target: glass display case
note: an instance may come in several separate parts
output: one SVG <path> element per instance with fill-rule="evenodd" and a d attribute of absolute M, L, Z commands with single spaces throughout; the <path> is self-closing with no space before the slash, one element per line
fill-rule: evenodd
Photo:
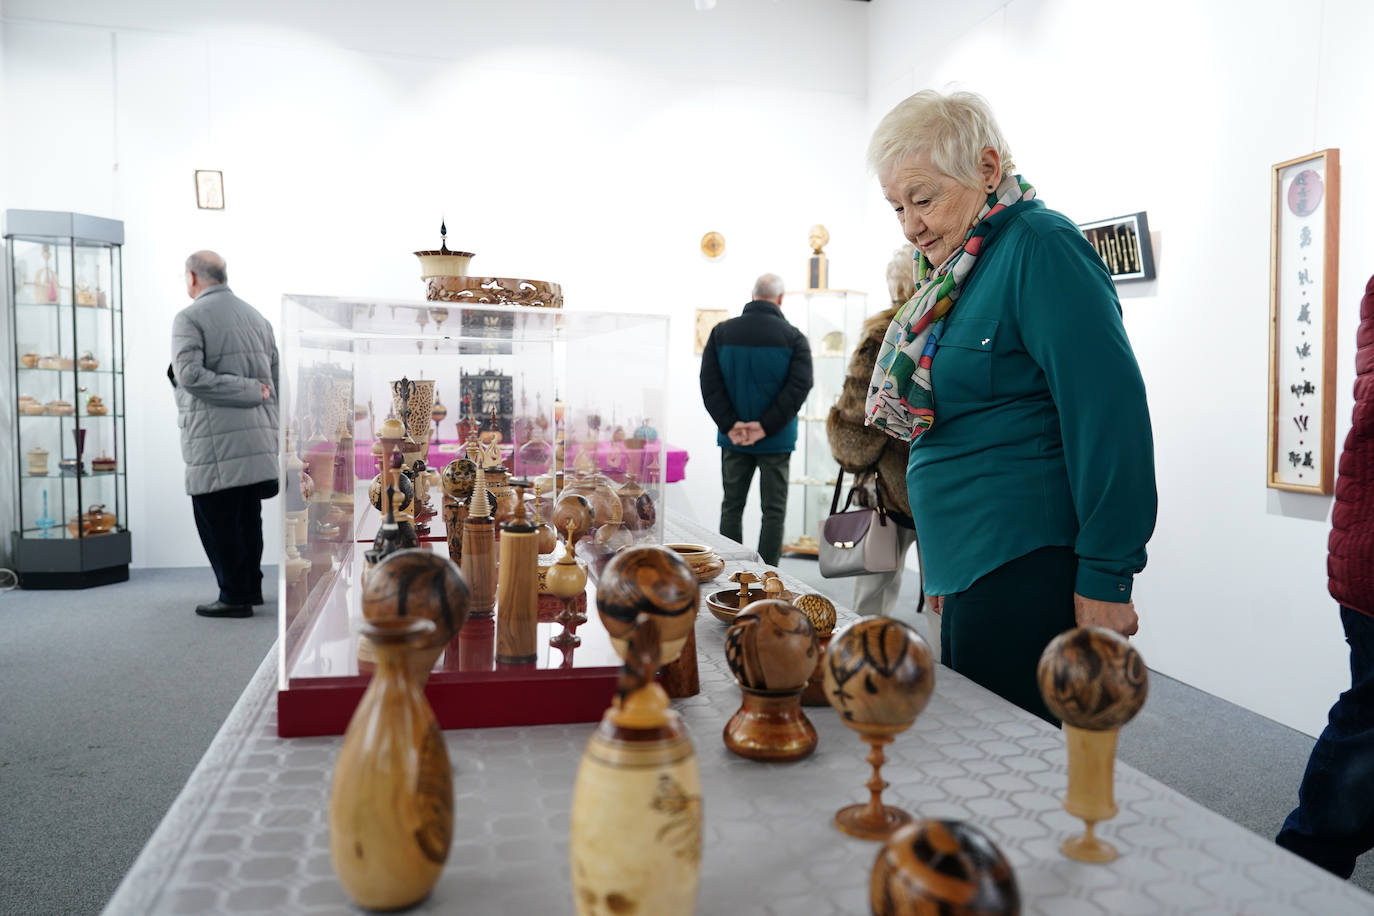
<path fill-rule="evenodd" d="M 596 720 L 610 701 L 620 664 L 594 610 L 594 577 L 614 551 L 630 544 L 661 543 L 665 448 L 650 419 L 667 415 L 668 319 L 664 316 L 577 312 L 525 306 L 380 301 L 293 295 L 284 297 L 281 396 L 283 424 L 283 557 L 280 561 L 279 732 L 284 736 L 342 733 L 367 683 L 369 646 L 360 637 L 363 581 L 383 516 L 382 458 L 392 450 L 404 451 L 405 482 L 387 476 L 422 548 L 452 556 L 446 530 L 458 503 L 446 494 L 445 468 L 471 452 L 483 465 L 498 530 L 515 513 L 515 485 L 526 481 L 527 515 L 548 521 L 564 488 L 582 493 L 595 509 L 594 528 L 578 540 L 576 554 L 590 572 L 578 647 L 565 651 L 550 644 L 562 605 L 555 596 L 540 593 L 536 661 L 501 662 L 494 637 L 503 609 L 471 618 L 434 663 L 426 693 L 443 728 Z M 561 540 L 538 560 L 542 569 L 563 552 Z M 383 447 L 400 430 L 407 444 Z M 448 484 L 461 477 L 457 463 Z"/>
<path fill-rule="evenodd" d="M 790 466 L 789 488 L 783 554 L 816 555 L 819 525 L 828 514 L 838 468 L 828 444 L 825 425 L 830 409 L 840 396 L 849 360 L 858 341 L 867 312 L 866 293 L 850 290 L 817 289 L 785 293 L 782 308 L 785 318 L 807 336 L 812 352 L 814 382 L 799 418 L 798 442 Z"/>
<path fill-rule="evenodd" d="M 15 460 L 16 529 L 13 533 L 13 560 L 22 588 L 77 588 L 127 580 L 131 556 L 125 456 L 121 247 L 124 236 L 122 222 L 67 212 L 11 210 L 6 213 L 11 340 L 13 344 L 12 399 L 16 415 L 12 438 Z"/>

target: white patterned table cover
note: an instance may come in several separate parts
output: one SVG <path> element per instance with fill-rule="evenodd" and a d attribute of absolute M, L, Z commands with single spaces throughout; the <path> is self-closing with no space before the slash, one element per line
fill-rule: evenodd
<path fill-rule="evenodd" d="M 1374 912 L 1374 897 L 1336 878 L 1118 761 L 1115 774 L 1119 815 L 1098 828 L 1122 853 L 1108 866 L 1066 860 L 1057 846 L 1083 826 L 1060 807 L 1067 779 L 1063 734 L 945 667 L 938 668 L 934 697 L 913 727 L 887 748 L 885 801 L 922 817 L 964 819 L 984 829 L 1013 864 L 1027 916 L 1305 915 L 1366 916 Z M 107 914 L 267 913 L 294 916 L 356 913 L 333 874 L 328 848 L 327 806 L 338 737 L 282 739 L 275 735 L 276 648 L 267 656 L 183 790 L 107 906 Z M 831 823 L 836 808 L 866 800 L 866 745 L 827 708 L 807 708 L 821 740 L 813 756 L 792 764 L 762 764 L 733 756 L 720 737 L 740 698 L 722 655 L 725 626 L 703 610 L 697 624 L 701 694 L 673 702 L 691 731 L 701 767 L 705 822 L 699 913 L 711 916 L 819 916 L 868 913 L 867 880 L 880 845 L 844 836 Z M 409 912 L 520 916 L 574 913 L 568 870 L 569 811 L 576 770 L 592 723 L 444 732 L 454 773 L 455 833 L 446 869 L 429 899 Z M 789 590 L 809 591 L 784 575 Z M 841 626 L 854 615 L 840 607 Z M 746 565 L 735 561 L 722 576 Z"/>

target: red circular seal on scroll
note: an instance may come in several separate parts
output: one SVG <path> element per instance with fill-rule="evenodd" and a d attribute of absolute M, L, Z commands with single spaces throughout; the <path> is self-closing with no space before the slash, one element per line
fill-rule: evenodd
<path fill-rule="evenodd" d="M 1287 203 L 1292 213 L 1298 217 L 1307 217 L 1314 213 L 1320 205 L 1324 189 L 1322 178 L 1315 170 L 1305 169 L 1296 176 L 1288 188 Z"/>

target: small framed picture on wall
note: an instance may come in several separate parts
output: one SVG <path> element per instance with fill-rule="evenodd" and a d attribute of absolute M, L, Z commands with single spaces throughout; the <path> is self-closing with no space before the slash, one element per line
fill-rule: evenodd
<path fill-rule="evenodd" d="M 198 208 L 224 210 L 224 195 L 222 171 L 216 170 L 195 170 L 196 195 Z"/>
<path fill-rule="evenodd" d="M 1337 340 L 1339 221 L 1339 150 L 1329 149 L 1273 165 L 1271 185 L 1270 337 L 1267 485 L 1272 488 L 1317 494 L 1331 494 L 1334 481 L 1334 414 Z"/>

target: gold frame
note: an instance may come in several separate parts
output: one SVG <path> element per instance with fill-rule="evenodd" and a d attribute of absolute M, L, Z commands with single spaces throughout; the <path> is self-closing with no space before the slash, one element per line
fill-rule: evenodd
<path fill-rule="evenodd" d="M 1275 164 L 1271 171 L 1271 228 L 1268 429 L 1266 483 L 1269 488 L 1322 495 L 1332 494 L 1334 484 L 1336 355 L 1337 349 L 1340 186 L 1339 149 L 1331 148 Z M 1320 457 L 1317 482 L 1311 486 L 1278 480 L 1280 407 L 1281 403 L 1279 371 L 1280 322 L 1286 304 L 1280 301 L 1279 267 L 1280 225 L 1285 213 L 1280 196 L 1283 170 L 1302 163 L 1323 162 L 1325 171 L 1321 218 L 1324 225 L 1324 250 L 1321 254 L 1323 269 L 1320 311 L 1323 322 L 1321 337 L 1323 342 L 1320 398 L 1321 420 Z"/>

